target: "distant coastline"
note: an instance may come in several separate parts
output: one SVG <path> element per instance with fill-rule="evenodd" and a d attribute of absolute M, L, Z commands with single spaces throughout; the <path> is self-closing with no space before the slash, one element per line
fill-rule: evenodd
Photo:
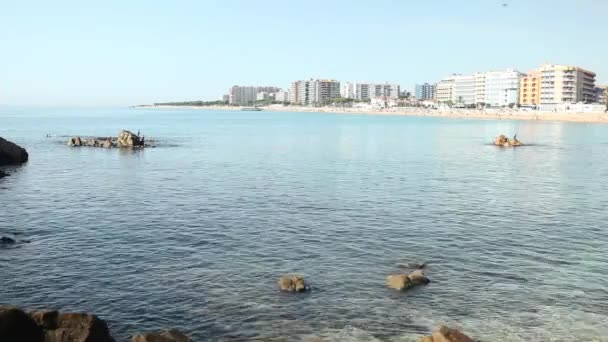
<path fill-rule="evenodd" d="M 445 110 L 399 107 L 383 109 L 355 108 L 323 107 L 308 107 L 292 106 L 272 105 L 261 107 L 263 111 L 276 112 L 326 113 L 339 114 L 382 115 L 434 117 L 439 117 L 465 119 L 517 120 L 546 121 L 571 122 L 592 123 L 608 124 L 608 113 L 596 112 L 585 113 L 581 112 L 552 112 L 530 111 L 522 111 L 507 109 L 488 109 L 484 110 L 470 109 L 455 109 Z M 240 111 L 242 107 L 237 106 L 217 105 L 208 106 L 160 105 L 141 105 L 133 107 L 140 108 L 173 109 L 178 108 L 188 109 L 207 110 Z"/>

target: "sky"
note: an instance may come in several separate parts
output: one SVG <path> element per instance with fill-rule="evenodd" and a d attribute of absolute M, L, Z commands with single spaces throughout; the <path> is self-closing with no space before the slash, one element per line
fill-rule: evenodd
<path fill-rule="evenodd" d="M 407 90 L 413 90 L 414 83 L 435 82 L 451 74 L 511 68 L 526 72 L 546 63 L 577 65 L 596 72 L 600 83 L 608 83 L 608 0 L 376 0 L 372 1 L 350 0 L 261 1 L 241 0 L 157 1 L 153 0 L 57 1 L 0 0 L 0 105 L 117 106 L 191 100 L 217 100 L 233 85 L 263 85 L 287 88 L 292 80 L 314 78 L 334 78 L 342 82 L 359 81 L 398 83 Z"/>

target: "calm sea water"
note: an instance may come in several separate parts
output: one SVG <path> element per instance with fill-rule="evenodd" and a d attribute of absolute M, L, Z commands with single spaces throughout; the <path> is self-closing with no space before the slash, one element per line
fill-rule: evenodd
<path fill-rule="evenodd" d="M 482 341 L 608 341 L 608 126 L 589 124 L 257 112 L 221 112 L 188 110 L 24 108 L 2 107 L 0 111 L 0 135 L 29 149 L 30 160 L 25 166 L 7 169 L 12 175 L 0 181 L 0 234 L 13 234 L 32 243 L 0 248 L 0 304 L 94 312 L 107 320 L 118 340 L 126 342 L 133 333 L 176 327 L 199 341 L 303 341 L 315 336 L 324 341 L 412 341 L 442 322 L 460 327 Z M 69 135 L 115 135 L 124 127 L 158 139 L 158 147 L 139 151 L 66 147 Z M 384 288 L 385 275 L 399 270 L 397 263 L 427 262 L 431 285 L 401 294 Z M 275 287 L 279 275 L 289 272 L 303 273 L 315 290 L 303 295 L 280 294 Z M 531 146 L 502 150 L 488 144 L 500 133 L 513 134 Z"/>

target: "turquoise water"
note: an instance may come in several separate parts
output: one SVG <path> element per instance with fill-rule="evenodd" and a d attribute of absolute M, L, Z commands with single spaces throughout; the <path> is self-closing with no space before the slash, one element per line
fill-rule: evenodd
<path fill-rule="evenodd" d="M 30 161 L 21 167 L 7 168 L 11 176 L 0 180 L 0 234 L 13 234 L 32 243 L 0 248 L 0 304 L 95 312 L 108 321 L 118 341 L 127 341 L 133 333 L 170 327 L 180 328 L 198 341 L 302 341 L 315 336 L 325 341 L 412 341 L 441 323 L 458 326 L 482 341 L 608 341 L 608 181 L 608 126 L 594 124 L 296 113 L 228 112 L 147 109 L 31 108 L 0 107 L 0 135 L 29 149 Z M 138 151 L 66 147 L 67 135 L 115 135 L 124 127 L 157 139 L 157 147 Z M 384 288 L 385 276 L 407 262 L 427 262 L 431 285 L 402 294 Z M 315 289 L 304 296 L 277 293 L 277 277 L 286 272 L 301 272 Z M 515 149 L 496 148 L 489 143 L 500 133 L 513 134 L 530 145 Z"/>

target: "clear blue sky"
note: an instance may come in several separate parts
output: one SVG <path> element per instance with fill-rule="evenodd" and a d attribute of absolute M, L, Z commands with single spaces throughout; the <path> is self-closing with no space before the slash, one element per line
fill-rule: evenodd
<path fill-rule="evenodd" d="M 287 87 L 291 80 L 311 78 L 335 78 L 341 81 L 389 81 L 411 90 L 414 83 L 435 81 L 452 73 L 463 73 L 513 67 L 525 72 L 545 62 L 579 65 L 597 72 L 599 82 L 608 82 L 608 1 L 604 0 L 386 0 L 364 1 L 328 0 L 274 1 L 218 0 L 182 1 L 126 0 L 90 1 L 54 1 L 0 0 L 0 104 L 45 105 L 126 105 L 176 100 L 217 99 L 232 85 L 272 85 Z"/>

